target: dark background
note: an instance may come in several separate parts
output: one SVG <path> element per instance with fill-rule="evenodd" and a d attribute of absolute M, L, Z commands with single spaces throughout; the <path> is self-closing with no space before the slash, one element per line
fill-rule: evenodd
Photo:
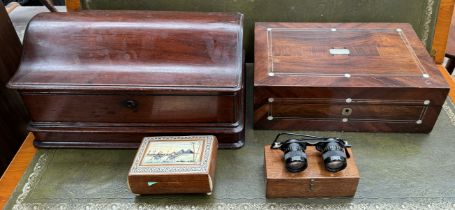
<path fill-rule="evenodd" d="M 3 4 L 6 5 L 11 2 L 17 2 L 24 6 L 38 6 L 42 5 L 40 1 L 38 0 L 2 0 Z M 66 4 L 65 3 L 65 1 L 63 0 L 53 0 L 54 5 L 58 6 Z"/>

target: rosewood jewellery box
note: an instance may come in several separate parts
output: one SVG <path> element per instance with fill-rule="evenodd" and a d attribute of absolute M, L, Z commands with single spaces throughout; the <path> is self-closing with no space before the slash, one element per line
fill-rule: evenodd
<path fill-rule="evenodd" d="M 176 136 L 146 137 L 140 146 L 128 175 L 128 184 L 132 192 L 138 194 L 165 194 L 188 193 L 211 193 L 213 189 L 215 174 L 217 147 L 217 140 L 215 136 L 207 135 L 203 136 Z"/>
<path fill-rule="evenodd" d="M 259 129 L 359 131 L 400 132 L 415 132 L 426 133 L 432 130 L 448 93 L 449 87 L 420 40 L 409 24 L 393 23 L 256 23 L 255 32 L 254 105 L 254 128 Z"/>
<path fill-rule="evenodd" d="M 144 136 L 169 135 L 215 135 L 218 139 L 221 148 L 240 148 L 244 142 L 244 102 L 243 15 L 239 13 L 158 12 L 150 11 L 84 11 L 68 13 L 45 13 L 35 16 L 29 24 L 25 35 L 23 56 L 19 70 L 9 83 L 9 87 L 19 90 L 31 117 L 29 128 L 36 136 L 35 145 L 39 147 L 114 148 L 137 148 Z"/>

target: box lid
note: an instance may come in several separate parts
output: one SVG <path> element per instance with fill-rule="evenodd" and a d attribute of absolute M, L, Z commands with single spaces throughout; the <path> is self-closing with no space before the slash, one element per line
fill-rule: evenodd
<path fill-rule="evenodd" d="M 38 15 L 29 23 L 24 40 L 24 52 L 19 70 L 9 83 L 10 87 L 17 89 L 81 89 L 122 90 L 167 89 L 190 90 L 200 89 L 208 90 L 236 91 L 242 88 L 242 65 L 243 15 L 239 13 L 206 13 L 139 11 L 84 11 L 68 13 L 43 13 Z"/>
<path fill-rule="evenodd" d="M 150 137 L 145 137 L 139 148 L 129 173 L 129 176 L 139 175 L 154 176 L 156 181 L 167 181 L 174 180 L 175 182 L 176 177 L 171 175 L 178 175 L 178 180 L 185 181 L 184 175 L 210 174 L 211 164 L 215 162 L 217 146 L 216 136 L 208 135 L 203 136 L 172 136 Z M 195 181 L 199 176 L 191 176 L 191 181 Z"/>
<path fill-rule="evenodd" d="M 321 87 L 388 87 L 437 88 L 448 88 L 447 84 L 428 53 L 412 28 L 409 24 L 390 23 L 257 23 L 255 30 L 255 86 Z"/>

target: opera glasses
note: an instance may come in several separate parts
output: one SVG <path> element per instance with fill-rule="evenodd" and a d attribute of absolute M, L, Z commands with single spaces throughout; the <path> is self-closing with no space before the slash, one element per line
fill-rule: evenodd
<path fill-rule="evenodd" d="M 279 133 L 276 137 L 271 146 L 271 149 L 281 149 L 284 153 L 284 159 L 286 168 L 288 171 L 293 173 L 300 172 L 306 169 L 308 165 L 305 151 L 308 146 L 315 146 L 316 150 L 322 153 L 322 158 L 324 162 L 325 169 L 330 172 L 337 172 L 346 168 L 347 164 L 347 160 L 350 156 L 346 148 L 351 147 L 348 142 L 339 138 L 331 137 L 320 137 L 301 134 L 289 133 Z M 278 141 L 281 135 L 296 136 L 301 138 L 293 138 L 283 141 Z"/>

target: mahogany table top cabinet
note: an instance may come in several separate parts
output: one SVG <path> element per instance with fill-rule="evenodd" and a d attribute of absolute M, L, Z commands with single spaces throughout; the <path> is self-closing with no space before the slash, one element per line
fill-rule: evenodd
<path fill-rule="evenodd" d="M 22 46 L 4 6 L 0 1 L 0 175 L 4 171 L 22 143 L 26 133 L 26 125 L 28 120 L 27 113 L 19 95 L 15 90 L 6 89 L 6 84 L 16 71 L 19 65 L 22 50 Z"/>
<path fill-rule="evenodd" d="M 255 30 L 254 109 L 254 121 L 256 129 L 274 129 L 293 130 L 297 129 L 312 130 L 361 131 L 380 132 L 417 132 L 426 133 L 432 130 L 449 90 L 449 86 L 409 24 L 391 23 L 257 23 Z"/>
<path fill-rule="evenodd" d="M 164 194 L 197 193 L 204 193 L 211 194 L 214 184 L 217 150 L 217 141 L 216 136 L 206 135 L 204 136 L 173 136 L 151 137 L 144 138 L 144 140 L 139 148 L 128 175 L 128 184 L 132 192 L 136 194 Z"/>
<path fill-rule="evenodd" d="M 347 159 L 347 167 L 339 172 L 333 173 L 326 170 L 324 166 L 324 162 L 319 151 L 312 146 L 308 147 L 304 152 L 307 154 L 308 166 L 304 171 L 296 173 L 289 173 L 285 167 L 283 159 L 283 151 L 270 148 L 270 144 L 264 147 L 265 160 L 266 194 L 267 198 L 308 197 L 306 198 L 319 197 L 352 197 L 355 195 L 360 178 L 359 172 L 352 154 L 352 150 L 348 148 L 351 157 Z"/>
<path fill-rule="evenodd" d="M 35 16 L 28 26 L 24 40 L 24 51 L 19 70 L 9 83 L 9 87 L 19 90 L 31 116 L 30 130 L 36 135 L 35 145 L 39 147 L 106 148 L 137 148 L 143 137 L 161 135 L 216 135 L 221 148 L 237 148 L 242 146 L 244 141 L 244 74 L 242 13 L 160 12 L 146 11 L 84 11 L 72 13 L 45 13 Z"/>

